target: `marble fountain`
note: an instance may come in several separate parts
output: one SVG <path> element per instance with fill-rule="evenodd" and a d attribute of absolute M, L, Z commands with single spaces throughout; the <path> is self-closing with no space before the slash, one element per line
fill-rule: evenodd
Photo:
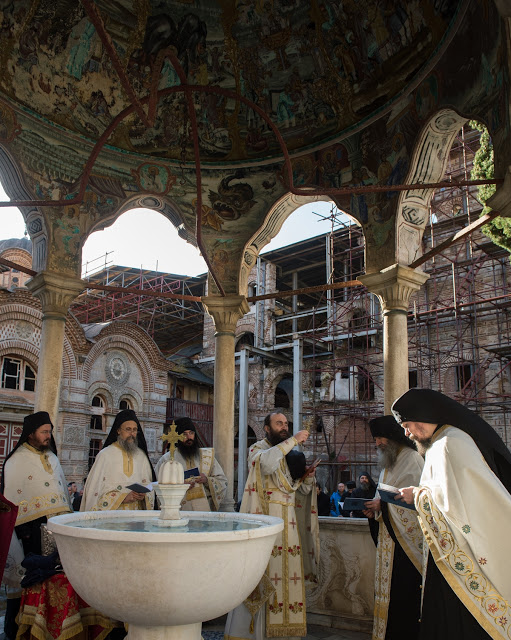
<path fill-rule="evenodd" d="M 221 616 L 242 602 L 257 585 L 268 563 L 275 538 L 283 528 L 283 521 L 278 518 L 260 515 L 228 513 L 186 512 L 189 519 L 182 517 L 179 506 L 189 485 L 185 484 L 183 468 L 177 461 L 169 460 L 161 469 L 155 490 L 162 505 L 161 511 L 116 511 L 75 513 L 49 518 L 48 528 L 54 535 L 64 570 L 74 589 L 88 604 L 114 619 L 129 623 L 128 640 L 201 640 L 201 622 Z"/>

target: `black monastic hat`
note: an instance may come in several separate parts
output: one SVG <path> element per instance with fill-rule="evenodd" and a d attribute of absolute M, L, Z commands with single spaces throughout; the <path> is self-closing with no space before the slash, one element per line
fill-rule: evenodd
<path fill-rule="evenodd" d="M 386 415 L 369 420 L 369 428 L 373 437 L 384 437 L 397 443 L 404 446 L 415 449 L 415 443 L 406 436 L 403 429 L 395 419 L 393 415 Z"/>
<path fill-rule="evenodd" d="M 185 431 L 191 431 L 196 432 L 196 428 L 192 420 L 188 417 L 181 417 L 175 420 L 177 434 L 181 434 Z"/>
<path fill-rule="evenodd" d="M 391 409 L 397 421 L 401 423 L 408 421 L 421 422 L 435 424 L 439 426 L 450 425 L 464 431 L 472 438 L 490 467 L 511 494 L 511 453 L 497 433 L 490 425 L 477 414 L 458 402 L 440 392 L 429 389 L 412 388 L 395 401 Z"/>

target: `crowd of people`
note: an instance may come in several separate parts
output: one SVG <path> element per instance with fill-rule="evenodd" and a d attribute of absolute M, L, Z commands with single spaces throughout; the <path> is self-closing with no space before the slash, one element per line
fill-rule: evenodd
<path fill-rule="evenodd" d="M 270 413 L 264 420 L 264 438 L 252 445 L 248 453 L 248 477 L 239 511 L 277 516 L 284 520 L 284 530 L 277 536 L 267 569 L 251 595 L 228 614 L 224 639 L 264 640 L 272 637 L 301 638 L 307 634 L 305 588 L 319 581 L 319 515 L 338 518 L 366 518 L 376 547 L 375 596 L 372 640 L 411 640 L 502 639 L 511 637 L 511 562 L 506 552 L 506 528 L 511 519 L 511 453 L 494 429 L 475 413 L 438 391 L 412 388 L 393 403 L 392 414 L 370 420 L 369 427 L 375 443 L 380 471 L 377 484 L 365 469 L 356 481 L 339 482 L 331 496 L 316 483 L 316 463 L 308 464 L 301 448 L 310 436 L 307 429 L 291 434 L 286 416 L 279 412 Z M 9 543 L 8 564 L 3 577 L 9 596 L 5 622 L 6 640 L 15 640 L 23 574 L 19 567 L 26 555 L 41 555 L 41 526 L 49 517 L 77 510 L 153 509 L 155 501 L 151 483 L 170 454 L 163 455 L 154 470 L 149 458 L 142 427 L 134 411 L 126 410 L 119 412 L 80 492 L 74 482 L 67 483 L 57 456 L 50 415 L 41 411 L 26 417 L 19 442 L 8 455 L 2 471 L 1 498 L 18 507 L 15 529 Z M 195 425 L 188 417 L 176 420 L 176 432 L 181 435 L 174 458 L 183 464 L 188 489 L 182 503 L 183 510 L 218 511 L 227 491 L 227 479 L 211 448 L 199 447 Z"/>

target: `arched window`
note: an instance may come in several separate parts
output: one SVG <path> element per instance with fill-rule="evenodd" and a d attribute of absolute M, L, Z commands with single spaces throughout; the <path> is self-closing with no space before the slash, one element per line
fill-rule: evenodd
<path fill-rule="evenodd" d="M 251 332 L 244 332 L 238 339 L 236 343 L 235 350 L 238 351 L 240 350 L 241 346 L 245 345 L 254 346 L 254 334 Z"/>
<path fill-rule="evenodd" d="M 119 403 L 119 410 L 125 410 L 132 409 L 131 404 L 127 399 L 121 399 Z"/>
<path fill-rule="evenodd" d="M 102 397 L 98 395 L 93 397 L 91 405 L 92 405 L 91 410 L 90 429 L 97 430 L 103 430 L 104 413 L 105 409 L 105 403 Z"/>
<path fill-rule="evenodd" d="M 6 357 L 2 357 L 1 372 L 1 388 L 8 389 L 28 391 L 35 391 L 36 381 L 36 375 L 30 365 L 20 358 Z"/>
<path fill-rule="evenodd" d="M 274 405 L 275 408 L 281 408 L 285 409 L 291 407 L 291 401 L 293 390 L 293 379 L 291 375 L 287 374 L 281 380 L 278 384 L 275 390 Z"/>

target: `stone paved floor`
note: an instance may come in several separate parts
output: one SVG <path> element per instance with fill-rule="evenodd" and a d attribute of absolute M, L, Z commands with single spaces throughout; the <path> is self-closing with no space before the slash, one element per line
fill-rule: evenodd
<path fill-rule="evenodd" d="M 371 634 L 359 632 L 336 629 L 329 628 L 312 625 L 308 625 L 308 634 L 305 640 L 370 640 Z M 202 633 L 204 640 L 223 640 L 223 630 L 219 626 L 215 625 L 213 626 L 204 628 Z"/>
<path fill-rule="evenodd" d="M 371 634 L 361 633 L 363 632 L 348 631 L 317 626 L 315 625 L 308 625 L 308 634 L 305 640 L 370 640 Z M 212 625 L 206 625 L 203 629 L 203 636 L 204 640 L 223 640 L 223 624 L 214 624 Z M 0 597 L 0 640 L 6 640 L 3 633 L 4 621 L 4 605 L 3 598 Z"/>
<path fill-rule="evenodd" d="M 347 631 L 316 626 L 309 625 L 306 640 L 370 640 L 370 634 L 351 631 Z M 223 640 L 223 629 L 219 629 L 215 627 L 211 629 L 203 629 L 203 636 L 204 640 Z M 3 627 L 3 616 L 0 616 L 0 640 L 4 640 Z"/>

